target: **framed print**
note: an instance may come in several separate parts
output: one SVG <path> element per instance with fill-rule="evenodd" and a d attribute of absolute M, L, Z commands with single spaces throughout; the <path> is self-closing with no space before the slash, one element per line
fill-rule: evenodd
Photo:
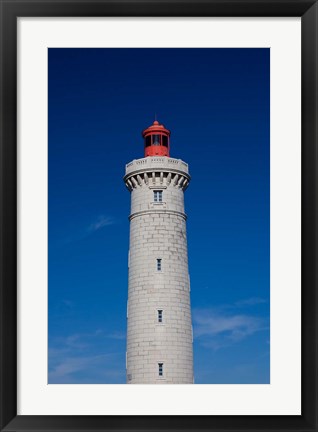
<path fill-rule="evenodd" d="M 316 252 L 317 34 L 317 1 L 241 2 L 210 2 L 76 2 L 1 2 L 1 96 L 1 431 L 62 430 L 227 430 L 317 430 Z"/>

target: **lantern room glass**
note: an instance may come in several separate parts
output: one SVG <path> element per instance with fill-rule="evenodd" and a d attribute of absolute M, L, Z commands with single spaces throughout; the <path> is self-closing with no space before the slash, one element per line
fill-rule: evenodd
<path fill-rule="evenodd" d="M 159 134 L 152 134 L 154 135 L 149 135 L 144 138 L 144 145 L 145 147 L 156 146 L 163 146 L 167 148 L 169 147 L 169 140 L 168 136 Z"/>
<path fill-rule="evenodd" d="M 152 135 L 152 145 L 158 146 L 161 145 L 160 135 Z"/>

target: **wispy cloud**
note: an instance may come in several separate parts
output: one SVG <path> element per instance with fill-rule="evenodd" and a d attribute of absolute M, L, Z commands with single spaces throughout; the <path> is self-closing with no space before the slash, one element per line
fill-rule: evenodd
<path fill-rule="evenodd" d="M 102 229 L 102 228 L 116 224 L 117 222 L 113 217 L 105 215 L 100 215 L 91 223 L 85 226 L 85 225 L 81 227 L 75 232 L 69 236 L 63 239 L 58 242 L 58 246 L 62 246 L 67 245 L 71 243 L 80 241 L 85 239 L 92 234 L 97 231 Z"/>
<path fill-rule="evenodd" d="M 64 356 L 52 369 L 49 373 L 49 383 L 61 383 L 72 382 L 73 378 L 72 377 L 75 373 L 87 371 L 85 370 L 90 369 L 94 369 L 102 364 L 105 366 L 107 359 L 111 358 L 111 354 L 104 354 L 106 355 L 88 356 Z M 65 354 L 65 352 L 62 353 Z"/>
<path fill-rule="evenodd" d="M 115 331 L 107 333 L 100 329 L 98 329 L 93 332 L 71 334 L 65 337 L 54 338 L 50 343 L 49 354 L 49 374 L 48 381 L 50 384 L 57 383 L 101 383 L 124 382 L 125 378 L 125 351 L 121 343 L 115 341 L 115 339 L 121 340 L 124 333 L 119 331 Z M 109 345 L 112 338 L 117 345 Z"/>
<path fill-rule="evenodd" d="M 112 339 L 122 340 L 126 339 L 126 332 L 120 331 L 116 331 L 114 332 L 109 334 L 108 337 Z"/>
<path fill-rule="evenodd" d="M 239 307 L 248 306 L 254 306 L 254 305 L 267 303 L 267 300 L 263 298 L 257 297 L 253 297 L 245 299 L 236 302 L 235 305 Z"/>
<path fill-rule="evenodd" d="M 210 309 L 195 309 L 193 312 L 194 332 L 194 336 L 202 346 L 216 350 L 239 342 L 251 336 L 260 331 L 268 329 L 268 320 L 263 317 L 243 313 L 238 309 L 245 305 L 253 304 L 253 302 L 248 300 L 235 303 L 234 305 L 223 305 L 218 308 Z M 254 304 L 263 303 L 259 301 Z"/>
<path fill-rule="evenodd" d="M 62 304 L 68 308 L 71 308 L 69 309 L 73 308 L 74 304 L 74 302 L 70 300 L 66 299 L 62 299 Z"/>
<path fill-rule="evenodd" d="M 196 330 L 196 336 L 198 337 L 208 335 L 213 336 L 226 333 L 228 337 L 234 340 L 239 340 L 249 335 L 254 333 L 260 329 L 260 324 L 262 320 L 260 318 L 244 315 L 223 316 L 213 311 L 200 311 L 200 313 L 196 312 L 195 316 Z"/>
<path fill-rule="evenodd" d="M 89 225 L 88 230 L 88 232 L 93 232 L 98 230 L 106 226 L 113 225 L 115 222 L 113 218 L 109 216 L 101 215 L 93 222 L 93 223 Z"/>

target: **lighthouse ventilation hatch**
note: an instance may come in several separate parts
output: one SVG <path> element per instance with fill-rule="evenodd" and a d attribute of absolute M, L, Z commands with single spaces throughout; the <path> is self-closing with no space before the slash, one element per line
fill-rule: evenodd
<path fill-rule="evenodd" d="M 157 121 L 155 122 L 141 133 L 144 139 L 144 158 L 134 160 L 126 165 L 125 183 L 131 194 L 130 231 L 130 247 L 128 257 L 128 275 L 127 336 L 126 371 L 128 384 L 193 384 L 193 340 L 190 301 L 190 280 L 189 276 L 186 225 L 186 216 L 184 208 L 184 191 L 188 186 L 190 179 L 188 164 L 179 159 L 170 158 L 170 131 Z"/>

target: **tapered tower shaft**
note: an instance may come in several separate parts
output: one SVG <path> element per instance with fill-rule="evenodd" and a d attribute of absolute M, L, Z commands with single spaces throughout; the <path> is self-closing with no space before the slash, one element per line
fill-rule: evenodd
<path fill-rule="evenodd" d="M 126 167 L 125 183 L 131 193 L 129 273 L 127 316 L 127 383 L 147 383 L 151 384 L 178 383 L 193 383 L 193 362 L 192 333 L 186 226 L 186 216 L 184 208 L 184 191 L 187 187 L 190 179 L 187 164 L 180 160 L 171 158 L 167 156 L 150 156 L 130 162 Z"/>

